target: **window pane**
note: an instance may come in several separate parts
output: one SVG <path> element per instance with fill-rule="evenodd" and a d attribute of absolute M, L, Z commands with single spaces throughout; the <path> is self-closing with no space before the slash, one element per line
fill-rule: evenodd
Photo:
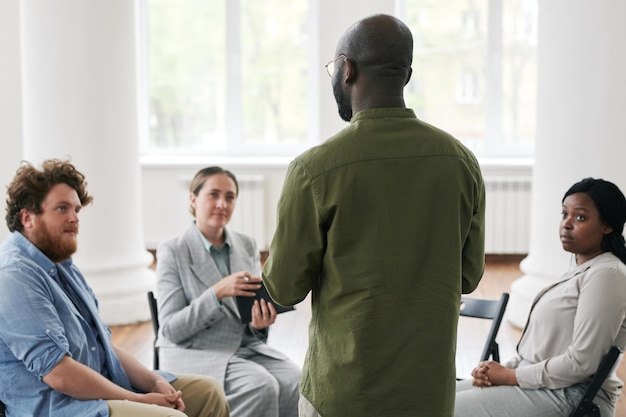
<path fill-rule="evenodd" d="M 308 57 L 308 5 L 306 1 L 283 0 L 242 0 L 242 40 L 243 116 L 244 124 L 243 139 L 245 143 L 305 144 L 307 140 L 308 122 L 308 75 L 307 71 Z"/>
<path fill-rule="evenodd" d="M 225 94 L 225 2 L 213 1 L 149 0 L 148 5 L 148 86 L 149 102 L 150 148 L 169 148 L 208 149 L 210 141 L 226 137 L 226 126 L 224 110 Z"/>
<path fill-rule="evenodd" d="M 211 1 L 147 0 L 147 34 L 149 117 L 148 153 L 166 151 L 179 153 L 202 152 L 217 154 L 242 154 L 256 152 L 260 149 L 271 152 L 272 143 L 284 150 L 284 145 L 306 145 L 308 141 L 309 114 L 308 79 L 308 0 L 221 0 Z"/>
<path fill-rule="evenodd" d="M 448 131 L 482 156 L 530 155 L 535 134 L 536 62 L 536 48 L 537 0 L 479 0 L 471 1 L 405 0 L 406 20 L 413 32 L 415 42 L 412 80 L 406 88 L 407 104 L 415 110 L 419 117 Z"/>

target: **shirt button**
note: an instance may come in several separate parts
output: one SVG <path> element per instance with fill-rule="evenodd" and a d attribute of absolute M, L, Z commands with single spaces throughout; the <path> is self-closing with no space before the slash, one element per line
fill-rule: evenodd
<path fill-rule="evenodd" d="M 96 351 L 96 347 L 91 347 L 91 351 L 94 352 L 92 351 Z"/>
<path fill-rule="evenodd" d="M 52 331 L 48 328 L 46 328 L 45 331 L 46 334 L 50 334 L 51 332 Z"/>

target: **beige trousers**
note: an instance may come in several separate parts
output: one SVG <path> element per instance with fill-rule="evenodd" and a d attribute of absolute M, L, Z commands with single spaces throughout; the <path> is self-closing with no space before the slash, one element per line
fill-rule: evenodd
<path fill-rule="evenodd" d="M 206 376 L 178 374 L 176 380 L 170 384 L 182 392 L 182 396 L 186 409 L 184 413 L 176 410 L 156 405 L 139 403 L 130 401 L 114 400 L 107 401 L 111 417 L 229 417 L 230 413 L 225 397 L 223 387 L 214 379 Z"/>

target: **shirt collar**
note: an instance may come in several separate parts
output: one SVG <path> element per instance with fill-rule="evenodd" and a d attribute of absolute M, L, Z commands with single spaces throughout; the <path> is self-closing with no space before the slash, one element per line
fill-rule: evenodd
<path fill-rule="evenodd" d="M 361 110 L 354 115 L 353 116 L 350 122 L 351 123 L 361 120 L 367 119 L 392 118 L 416 118 L 416 115 L 413 109 L 409 108 L 393 107 L 388 108 L 378 108 Z"/>
<path fill-rule="evenodd" d="M 56 269 L 56 264 L 52 261 L 36 246 L 19 231 L 13 231 L 9 237 L 13 244 L 25 252 L 28 256 L 32 260 L 46 271 L 52 271 Z M 60 264 L 68 268 L 72 266 L 72 258 L 59 263 Z"/>
<path fill-rule="evenodd" d="M 202 233 L 194 222 L 194 226 L 195 226 L 198 233 L 205 249 L 210 253 L 212 248 L 216 251 L 220 252 L 226 248 L 232 247 L 232 243 L 228 232 L 226 228 L 224 230 L 225 238 L 224 245 L 220 248 L 218 248 L 211 243 Z"/>

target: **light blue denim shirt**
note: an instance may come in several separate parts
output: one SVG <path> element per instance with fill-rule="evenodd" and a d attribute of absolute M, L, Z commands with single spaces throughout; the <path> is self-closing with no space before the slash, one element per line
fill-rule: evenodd
<path fill-rule="evenodd" d="M 100 373 L 107 374 L 114 383 L 127 389 L 131 389 L 129 380 L 110 342 L 110 331 L 100 318 L 96 298 L 82 275 L 70 260 L 55 264 L 19 232 L 12 232 L 0 247 L 0 400 L 7 405 L 8 416 L 66 417 L 71 416 L 109 416 L 108 404 L 103 400 L 80 400 L 70 397 L 52 389 L 41 380 L 67 355 Z M 61 272 L 93 317 L 93 329 L 82 316 L 57 282 L 57 276 Z"/>

